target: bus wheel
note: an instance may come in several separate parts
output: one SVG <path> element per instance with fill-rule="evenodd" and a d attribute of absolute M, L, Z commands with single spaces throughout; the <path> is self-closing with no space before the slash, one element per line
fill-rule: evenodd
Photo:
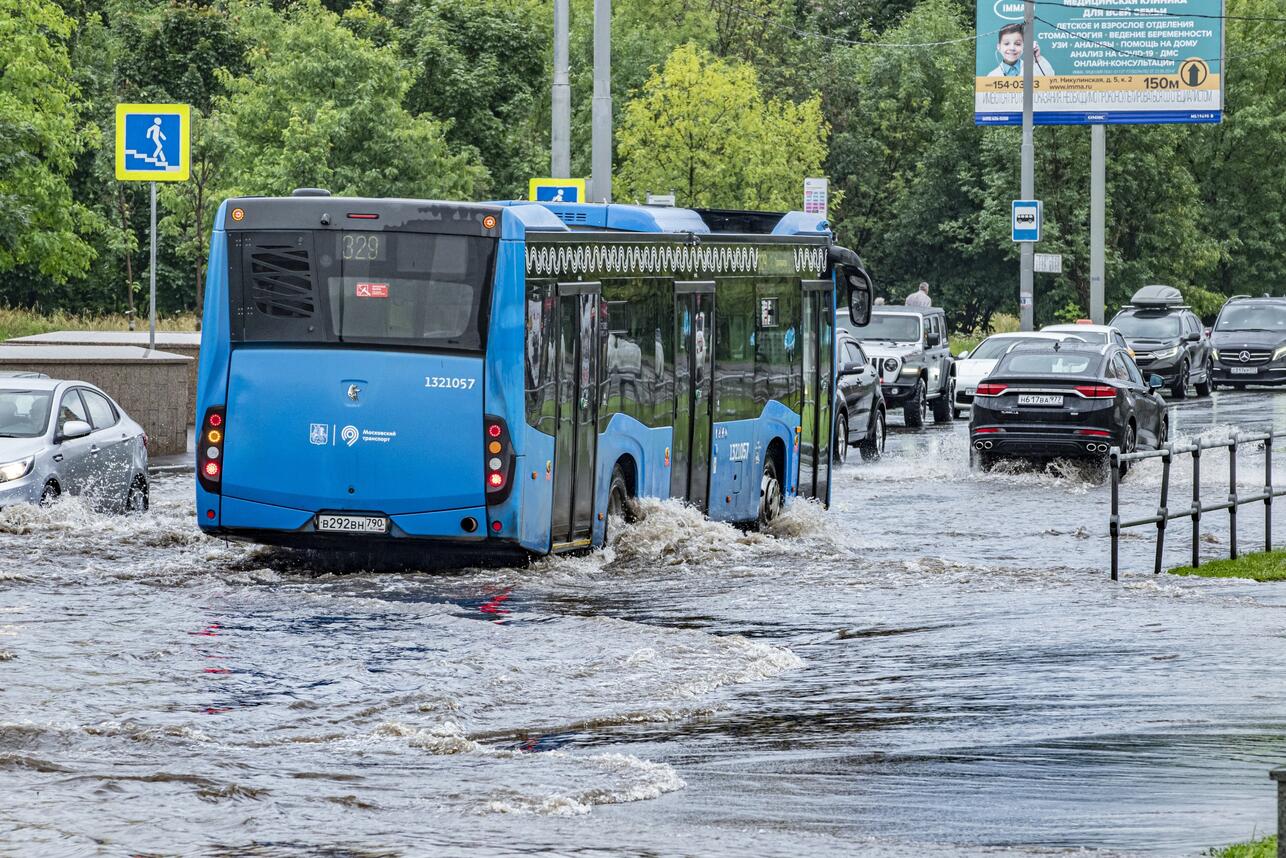
<path fill-rule="evenodd" d="M 761 500 L 757 522 L 760 529 L 764 528 L 780 516 L 784 503 L 782 487 L 778 476 L 776 463 L 773 458 L 769 457 L 765 459 L 763 475 L 761 481 Z"/>
<path fill-rule="evenodd" d="M 629 494 L 628 487 L 622 468 L 618 464 L 613 471 L 609 491 L 607 518 L 607 523 L 605 531 L 605 542 L 612 527 L 618 524 L 631 523 L 637 519 L 636 509 Z"/>

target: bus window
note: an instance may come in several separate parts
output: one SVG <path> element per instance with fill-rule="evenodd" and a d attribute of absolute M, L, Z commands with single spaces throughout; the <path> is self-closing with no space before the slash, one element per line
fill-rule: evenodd
<path fill-rule="evenodd" d="M 341 341 L 383 342 L 396 341 L 470 349 L 480 348 L 483 336 L 479 316 L 489 268 L 491 242 L 477 237 L 388 232 L 384 233 L 343 233 L 338 236 L 339 273 L 327 278 L 332 333 Z"/>
<path fill-rule="evenodd" d="M 416 233 L 380 232 L 279 231 L 239 233 L 234 239 L 241 263 L 231 263 L 229 291 L 235 338 L 255 342 L 337 342 L 425 347 L 475 351 L 483 347 L 495 240 L 486 237 Z"/>

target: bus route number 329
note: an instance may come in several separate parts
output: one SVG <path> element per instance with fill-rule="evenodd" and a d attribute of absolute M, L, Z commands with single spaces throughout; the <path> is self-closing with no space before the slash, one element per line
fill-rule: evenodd
<path fill-rule="evenodd" d="M 425 388 L 452 389 L 461 389 L 468 390 L 474 388 L 477 379 L 469 377 L 459 377 L 425 376 Z"/>

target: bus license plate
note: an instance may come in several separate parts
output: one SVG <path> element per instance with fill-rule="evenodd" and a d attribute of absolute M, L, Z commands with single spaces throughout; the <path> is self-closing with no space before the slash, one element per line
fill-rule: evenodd
<path fill-rule="evenodd" d="M 1055 406 L 1061 406 L 1063 403 L 1063 395 L 1057 395 L 1027 394 L 1023 394 L 1018 397 L 1018 405 Z"/>
<path fill-rule="evenodd" d="M 322 514 L 317 516 L 317 527 L 319 531 L 354 533 L 369 533 L 384 534 L 388 532 L 388 521 L 386 517 L 376 516 L 340 515 Z"/>
<path fill-rule="evenodd" d="M 1230 367 L 1228 371 L 1232 374 L 1245 375 L 1253 375 L 1257 373 L 1257 368 L 1253 367 Z"/>

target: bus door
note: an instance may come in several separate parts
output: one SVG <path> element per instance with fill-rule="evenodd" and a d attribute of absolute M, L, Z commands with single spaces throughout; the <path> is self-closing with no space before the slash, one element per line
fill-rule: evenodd
<path fill-rule="evenodd" d="M 803 293 L 802 316 L 803 398 L 801 418 L 801 437 L 799 461 L 799 492 L 800 496 L 817 498 L 828 504 L 829 500 L 833 395 L 832 388 L 834 344 L 833 321 L 833 280 L 805 280 L 802 284 Z"/>
<path fill-rule="evenodd" d="M 714 281 L 675 282 L 675 411 L 671 474 L 671 496 L 684 499 L 703 511 L 707 510 L 713 409 L 714 293 Z"/>
<path fill-rule="evenodd" d="M 599 348 L 598 329 L 601 285 L 597 282 L 558 283 L 557 381 L 557 412 L 551 540 L 552 550 L 589 546 L 592 534 L 597 431 L 597 394 L 599 382 Z"/>

